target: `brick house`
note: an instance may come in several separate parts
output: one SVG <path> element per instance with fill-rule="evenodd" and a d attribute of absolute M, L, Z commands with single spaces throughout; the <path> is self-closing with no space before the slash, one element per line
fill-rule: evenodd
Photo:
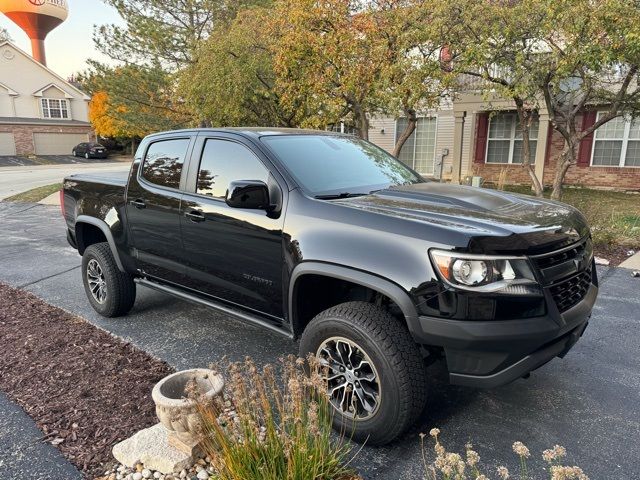
<path fill-rule="evenodd" d="M 478 93 L 465 93 L 457 96 L 452 102 L 442 102 L 437 110 L 424 112 L 419 121 L 416 131 L 402 149 L 399 158 L 425 176 L 438 178 L 442 171 L 442 178 L 455 183 L 463 183 L 468 176 L 482 176 L 486 182 L 496 183 L 501 174 L 506 175 L 506 184 L 530 184 L 527 172 L 521 166 L 521 140 L 518 133 L 516 108 L 511 101 L 497 98 L 488 100 Z M 572 166 L 566 175 L 565 184 L 569 185 L 626 190 L 640 190 L 640 123 L 619 118 L 611 121 L 600 128 L 592 135 L 584 139 L 580 147 L 577 165 Z M 556 159 L 564 146 L 564 139 L 551 126 L 548 113 L 541 109 L 531 130 L 530 142 L 537 175 L 545 185 L 551 184 L 555 175 Z M 386 118 L 372 118 L 370 124 L 369 139 L 390 152 L 407 121 L 402 118 Z M 597 107 L 583 113 L 578 120 L 584 127 L 595 122 L 599 113 Z"/>
<path fill-rule="evenodd" d="M 90 97 L 21 50 L 8 41 L 0 45 L 0 155 L 69 155 L 73 147 L 79 143 L 93 140 L 95 136 L 88 120 L 88 104 Z"/>

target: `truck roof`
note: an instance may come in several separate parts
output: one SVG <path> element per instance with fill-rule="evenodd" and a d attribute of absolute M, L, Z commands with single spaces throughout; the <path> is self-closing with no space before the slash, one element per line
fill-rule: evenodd
<path fill-rule="evenodd" d="M 249 137 L 257 138 L 264 136 L 287 135 L 316 135 L 339 136 L 349 136 L 349 135 L 331 131 L 323 130 L 304 129 L 292 128 L 260 127 L 227 127 L 223 128 L 195 128 L 166 131 L 155 133 L 147 136 L 150 137 L 175 133 L 209 132 L 213 133 L 224 132 L 231 132 Z"/>

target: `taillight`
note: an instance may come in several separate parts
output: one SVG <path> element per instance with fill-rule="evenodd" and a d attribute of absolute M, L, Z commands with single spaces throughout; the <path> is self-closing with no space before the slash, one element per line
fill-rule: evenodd
<path fill-rule="evenodd" d="M 64 195 L 64 191 L 62 188 L 59 192 L 60 205 L 62 216 L 65 217 Z"/>

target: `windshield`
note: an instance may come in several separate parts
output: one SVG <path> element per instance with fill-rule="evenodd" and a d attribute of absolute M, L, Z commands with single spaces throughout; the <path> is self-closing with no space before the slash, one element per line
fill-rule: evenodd
<path fill-rule="evenodd" d="M 364 194 L 398 185 L 421 183 L 424 179 L 382 149 L 372 144 L 353 137 L 322 135 L 274 135 L 261 138 L 270 148 L 285 167 L 307 193 L 317 197 L 346 196 Z"/>

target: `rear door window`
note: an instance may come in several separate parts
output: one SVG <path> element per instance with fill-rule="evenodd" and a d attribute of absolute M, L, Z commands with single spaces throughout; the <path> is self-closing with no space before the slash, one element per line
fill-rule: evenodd
<path fill-rule="evenodd" d="M 152 143 L 149 147 L 143 163 L 141 175 L 145 180 L 156 185 L 177 189 L 179 188 L 183 166 L 190 140 L 185 138 L 177 139 L 163 140 Z"/>

